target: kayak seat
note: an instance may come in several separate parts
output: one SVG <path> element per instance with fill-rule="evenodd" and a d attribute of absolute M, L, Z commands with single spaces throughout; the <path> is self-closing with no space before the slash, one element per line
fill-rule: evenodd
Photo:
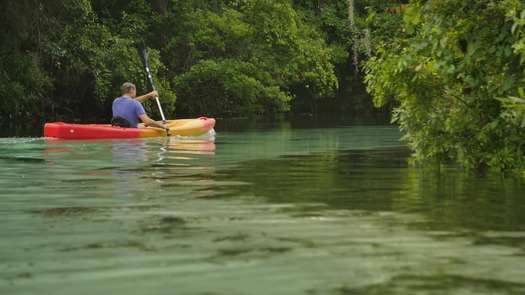
<path fill-rule="evenodd" d="M 125 127 L 129 128 L 130 126 L 130 121 L 125 118 L 120 116 L 116 116 L 111 119 L 111 124 L 112 126 Z"/>

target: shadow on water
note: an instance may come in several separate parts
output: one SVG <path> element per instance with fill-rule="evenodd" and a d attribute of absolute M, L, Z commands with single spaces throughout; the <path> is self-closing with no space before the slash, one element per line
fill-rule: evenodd
<path fill-rule="evenodd" d="M 525 206 L 524 183 L 522 178 L 508 177 L 497 175 L 476 175 L 467 173 L 459 168 L 438 169 L 409 167 L 407 163 L 409 151 L 404 148 L 388 149 L 332 151 L 307 155 L 283 156 L 272 159 L 253 160 L 245 162 L 237 169 L 228 174 L 227 178 L 252 184 L 238 188 L 243 192 L 266 198 L 269 202 L 298 204 L 289 212 L 295 216 L 322 216 L 325 210 L 355 210 L 368 212 L 393 211 L 426 215 L 426 220 L 406 225 L 417 229 L 434 230 L 469 229 L 476 230 L 525 230 Z M 238 195 L 241 191 L 234 191 L 231 195 Z"/>
<path fill-rule="evenodd" d="M 222 132 L 235 132 L 258 131 L 258 132 L 275 129 L 284 129 L 288 128 L 301 129 L 326 128 L 332 128 L 342 126 L 369 126 L 388 125 L 390 121 L 390 117 L 386 116 L 366 117 L 340 114 L 338 115 L 323 115 L 315 116 L 307 115 L 285 116 L 270 117 L 257 119 L 234 118 L 224 119 L 217 119 L 216 128 Z"/>
<path fill-rule="evenodd" d="M 39 137 L 43 136 L 43 129 L 44 123 L 37 121 L 19 121 L 13 122 L 8 123 L 4 122 L 0 122 L 0 138 L 5 137 Z"/>
<path fill-rule="evenodd" d="M 522 294 L 525 289 L 525 284 L 516 283 L 514 284 L 497 280 L 487 279 L 477 279 L 464 276 L 440 274 L 438 275 L 403 275 L 397 276 L 388 282 L 364 288 L 349 288 L 343 287 L 337 290 L 334 294 L 341 295 L 358 295 L 363 294 L 372 295 L 395 294 L 405 294 L 406 290 L 417 290 L 417 294 L 472 294 L 471 291 L 475 294 Z"/>

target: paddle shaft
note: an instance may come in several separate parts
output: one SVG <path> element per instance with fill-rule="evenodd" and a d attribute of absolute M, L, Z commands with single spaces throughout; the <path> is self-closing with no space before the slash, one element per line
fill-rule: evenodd
<path fill-rule="evenodd" d="M 155 91 L 156 90 L 150 70 L 148 64 L 148 57 L 147 48 L 144 46 L 139 46 L 139 54 L 144 65 L 153 91 Z M 158 108 L 160 112 L 163 124 L 166 124 L 166 120 L 158 97 L 157 95 L 155 98 Z M 170 128 L 166 129 L 167 135 L 168 137 L 172 135 L 170 133 L 169 129 Z"/>
<path fill-rule="evenodd" d="M 160 112 L 163 123 L 166 124 L 166 120 L 160 103 L 158 96 L 155 96 L 155 99 Z M 150 71 L 148 67 L 146 65 L 146 70 L 152 89 L 152 90 L 156 90 L 155 87 Z"/>

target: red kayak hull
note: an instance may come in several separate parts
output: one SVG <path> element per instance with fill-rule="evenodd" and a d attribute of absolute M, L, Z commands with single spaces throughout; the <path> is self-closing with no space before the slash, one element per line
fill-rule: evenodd
<path fill-rule="evenodd" d="M 130 138 L 165 137 L 167 134 L 165 130 L 158 128 L 150 127 L 146 127 L 140 124 L 138 128 L 127 128 L 112 126 L 108 124 L 73 124 L 61 122 L 54 122 L 44 124 L 44 137 L 48 137 L 60 139 L 107 139 Z M 215 126 L 215 119 L 211 118 L 201 117 L 200 118 L 190 119 L 167 120 L 166 122 L 170 127 L 170 132 L 172 136 L 198 136 L 209 132 Z"/>

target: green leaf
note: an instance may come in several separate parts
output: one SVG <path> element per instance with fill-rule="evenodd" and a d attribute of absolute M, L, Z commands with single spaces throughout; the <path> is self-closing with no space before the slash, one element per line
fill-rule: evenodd
<path fill-rule="evenodd" d="M 520 88 L 519 86 L 518 91 L 520 97 L 525 99 L 525 92 L 523 88 L 521 86 Z"/>

